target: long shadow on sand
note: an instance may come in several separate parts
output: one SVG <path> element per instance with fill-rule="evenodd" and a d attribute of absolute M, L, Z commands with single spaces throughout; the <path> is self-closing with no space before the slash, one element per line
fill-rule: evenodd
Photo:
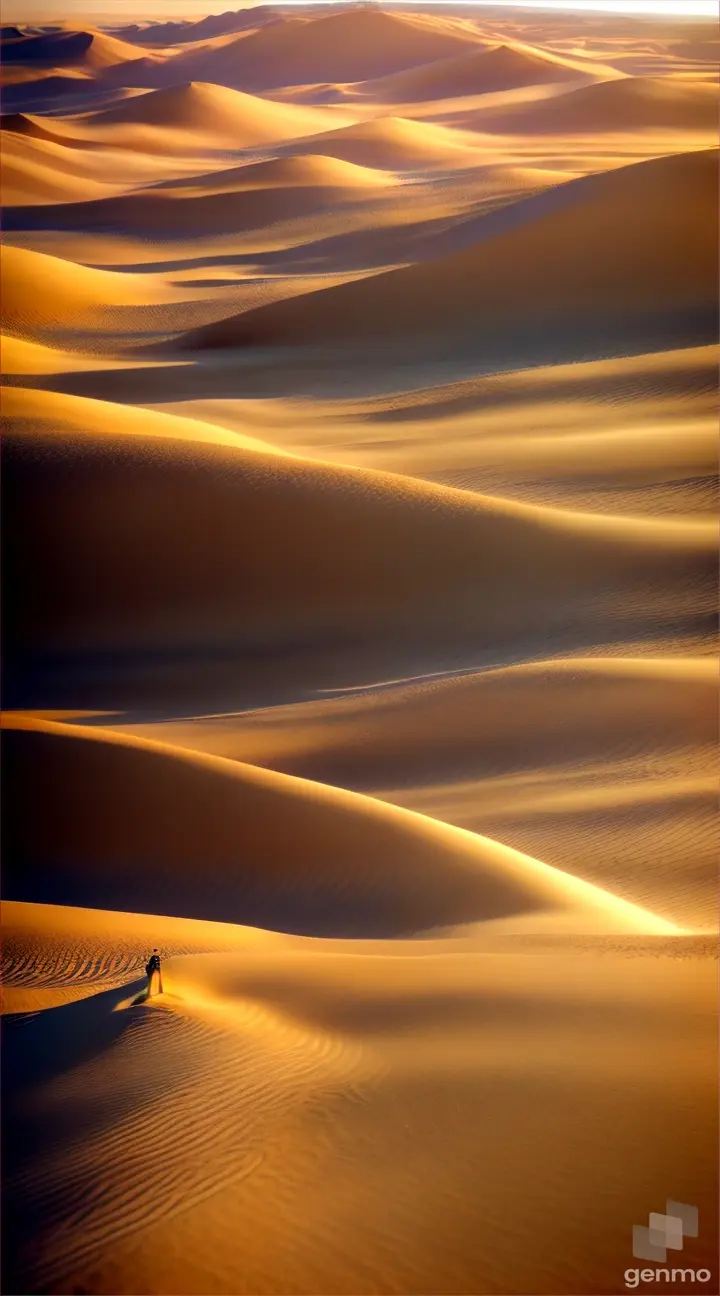
<path fill-rule="evenodd" d="M 19 1273 L 19 1255 L 32 1249 L 35 1232 L 39 1233 L 42 1211 L 35 1219 L 30 1198 L 19 1181 L 23 1171 L 39 1153 L 78 1134 L 79 1112 L 75 1103 L 63 1103 L 52 1090 L 66 1076 L 112 1048 L 136 1019 L 138 1009 L 116 1011 L 130 999 L 139 1004 L 145 985 L 144 976 L 122 987 L 98 993 L 80 1001 L 32 1014 L 11 1014 L 2 1018 L 2 1136 L 3 1227 L 2 1288 L 6 1293 L 26 1291 Z M 92 1106 L 82 1109 L 92 1119 Z"/>

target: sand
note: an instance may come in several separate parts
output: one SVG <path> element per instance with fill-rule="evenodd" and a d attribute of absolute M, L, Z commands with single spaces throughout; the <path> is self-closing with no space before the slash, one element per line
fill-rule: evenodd
<path fill-rule="evenodd" d="M 423 265 L 404 268 L 357 285 L 334 288 L 307 301 L 270 306 L 190 335 L 179 344 L 187 348 L 274 345 L 394 336 L 400 340 L 437 329 L 467 336 L 455 342 L 457 349 L 468 346 L 467 334 L 471 329 L 474 356 L 487 340 L 494 349 L 521 317 L 523 336 L 550 328 L 588 327 L 588 314 L 604 332 L 632 331 L 633 317 L 645 321 L 657 311 L 675 311 L 709 321 L 717 294 L 717 149 L 649 161 L 569 183 L 540 196 L 517 203 L 501 224 L 488 217 L 491 230 L 470 249 Z"/>
<path fill-rule="evenodd" d="M 717 126 L 714 28 L 699 22 L 538 10 L 259 7 L 221 14 L 86 15 L 3 28 L 2 365 L 4 552 L 3 879 L 3 1289 L 120 1296 L 614 1296 L 633 1288 L 632 1229 L 672 1199 L 698 1206 L 700 1229 L 667 1264 L 711 1273 L 694 1287 L 717 1288 Z M 163 988 L 149 995 L 144 965 L 158 947 Z M 673 1296 L 689 1289 L 682 1275 L 661 1284 Z"/>

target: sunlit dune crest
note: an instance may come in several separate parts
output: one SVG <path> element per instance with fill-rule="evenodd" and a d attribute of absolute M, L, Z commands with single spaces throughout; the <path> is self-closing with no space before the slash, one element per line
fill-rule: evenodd
<path fill-rule="evenodd" d="M 6 748 L 15 745 L 13 803 L 29 807 L 38 800 L 48 808 L 43 820 L 19 812 L 8 826 L 19 876 L 6 878 L 9 898 L 18 899 L 17 886 L 58 903 L 58 862 L 75 860 L 76 875 L 68 876 L 66 862 L 59 888 L 70 887 L 74 903 L 97 908 L 98 890 L 92 878 L 84 878 L 93 860 L 103 859 L 102 888 L 112 899 L 109 907 L 142 912 L 159 907 L 144 866 L 133 879 L 123 861 L 153 858 L 157 882 L 165 871 L 173 872 L 176 915 L 238 920 L 244 912 L 257 913 L 255 925 L 283 929 L 292 911 L 294 927 L 310 934 L 364 935 L 363 911 L 373 906 L 371 862 L 393 853 L 392 877 L 381 868 L 375 885 L 385 889 L 382 904 L 389 935 L 469 921 L 502 921 L 503 930 L 670 933 L 677 928 L 636 907 L 488 840 L 352 794 L 211 757 L 98 730 L 9 717 Z M 211 838 L 213 842 L 212 872 L 220 885 L 220 895 L 200 898 L 206 882 L 204 868 L 192 876 Z M 86 800 L 94 778 L 99 798 L 89 823 L 72 805 L 73 788 Z M 234 845 L 242 825 L 245 884 L 236 873 Z M 228 912 L 232 887 L 240 887 L 237 912 Z M 325 916 L 313 929 L 312 895 Z M 178 807 L 170 835 L 167 811 L 169 801 Z M 127 791 L 123 804 L 117 801 L 113 791 L 119 782 Z M 151 787 L 160 799 L 153 810 L 146 800 Z M 131 801 L 133 785 L 141 798 L 136 812 Z M 344 861 L 340 876 L 334 876 L 338 857 Z M 264 873 L 270 895 L 261 894 Z M 431 896 L 423 899 L 423 877 Z M 198 781 L 198 799 L 191 790 Z"/>
<path fill-rule="evenodd" d="M 675 1200 L 697 1208 L 700 1228 L 667 1258 L 710 1291 L 717 1267 L 717 556 L 717 30 L 690 17 L 520 6 L 263 5 L 215 14 L 172 8 L 19 12 L 11 0 L 1 31 L 3 543 L 3 1290 L 128 1296 L 358 1296 L 362 1293 L 588 1296 L 647 1286 L 632 1229 Z"/>

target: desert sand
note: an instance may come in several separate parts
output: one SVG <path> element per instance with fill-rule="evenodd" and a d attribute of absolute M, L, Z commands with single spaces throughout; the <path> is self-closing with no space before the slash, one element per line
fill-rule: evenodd
<path fill-rule="evenodd" d="M 139 15 L 118 9 L 9 22 L 2 30 L 2 369 L 4 550 L 3 881 L 3 1290 L 130 1296 L 610 1296 L 634 1289 L 632 1231 L 670 1199 L 698 1206 L 699 1234 L 670 1255 L 666 1293 L 717 1289 L 717 322 L 718 39 L 710 22 L 516 9 L 347 5 Z M 144 966 L 154 946 L 162 957 L 162 991 L 149 994 Z"/>

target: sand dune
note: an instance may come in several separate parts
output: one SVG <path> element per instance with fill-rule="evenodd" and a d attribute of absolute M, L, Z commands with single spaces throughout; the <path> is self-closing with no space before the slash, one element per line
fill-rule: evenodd
<path fill-rule="evenodd" d="M 127 989 L 108 992 L 8 1028 L 6 1036 L 26 1060 L 6 1075 L 6 1178 L 14 1205 L 9 1274 L 17 1290 L 36 1286 L 202 1291 L 355 1291 L 388 1285 L 408 1291 L 536 1290 L 541 1293 L 572 1293 L 581 1268 L 597 1290 L 609 1289 L 628 1263 L 627 1223 L 658 1182 L 691 1183 L 708 1233 L 690 1251 L 695 1264 L 713 1263 L 713 1170 L 702 1143 L 714 1130 L 712 1046 L 716 997 L 712 963 L 639 949 L 634 955 L 508 954 L 493 959 L 365 957 L 355 954 L 267 953 L 260 943 L 252 955 L 194 955 L 167 963 L 168 992 L 154 1009 L 127 1006 Z M 541 1223 L 549 1203 L 558 1222 L 551 1241 Z M 58 1121 L 56 1103 L 38 1100 L 50 1088 L 72 1120 Z M 97 1178 L 102 1166 L 102 1192 L 77 1191 Z M 137 942 L 147 941 L 148 924 L 137 919 Z M 662 1135 L 684 1124 L 683 1140 Z"/>
<path fill-rule="evenodd" d="M 87 121 L 94 130 L 112 126 L 136 125 L 186 131 L 208 135 L 214 148 L 224 141 L 233 143 L 236 148 L 255 146 L 309 133 L 328 118 L 322 111 L 291 108 L 216 85 L 188 82 L 131 98 L 114 107 L 104 110 Z"/>
<path fill-rule="evenodd" d="M 184 196 L 189 189 L 195 195 L 219 193 L 316 186 L 341 189 L 380 187 L 391 185 L 393 181 L 387 172 L 316 153 L 303 154 L 299 153 L 259 162 L 248 162 L 239 166 L 160 183 L 156 188 L 171 189 L 174 195 Z"/>
<path fill-rule="evenodd" d="M 655 129 L 694 132 L 717 132 L 718 116 L 716 87 L 702 82 L 687 83 L 665 78 L 637 77 L 609 81 L 582 87 L 528 106 L 521 104 L 492 114 L 492 129 L 532 135 L 536 133 L 551 132 L 573 135 Z M 481 113 L 465 117 L 467 124 L 477 129 L 488 129 L 488 117 Z"/>
<path fill-rule="evenodd" d="M 110 652 L 135 670 L 145 655 L 203 672 L 199 653 L 238 661 L 247 654 L 310 655 L 328 640 L 368 653 L 374 643 L 413 643 L 421 629 L 426 642 L 461 643 L 487 653 L 528 634 L 542 605 L 545 635 L 582 643 L 594 623 L 657 625 L 672 610 L 678 625 L 702 605 L 703 580 L 712 580 L 713 524 L 649 523 L 568 514 L 445 489 L 408 479 L 247 450 L 227 434 L 155 413 L 128 420 L 122 407 L 37 391 L 6 392 L 5 479 L 8 484 L 7 534 L 12 537 L 8 580 L 13 591 L 31 580 L 37 598 L 5 600 L 6 656 L 25 672 L 29 662 L 48 663 L 57 653 L 83 673 L 94 654 Z M 32 534 L 23 524 L 28 512 L 39 520 Z M 613 589 L 622 578 L 625 601 L 619 604 Z M 138 500 L 153 500 L 153 508 L 139 508 Z"/>
<path fill-rule="evenodd" d="M 107 910 L 96 910 L 3 900 L 3 1013 L 24 1013 L 56 1007 L 144 978 L 143 948 L 161 944 L 165 955 L 233 951 L 256 947 L 261 942 L 279 948 L 292 938 L 226 923 L 215 923 Z"/>
<path fill-rule="evenodd" d="M 719 670 L 715 659 L 668 659 L 579 658 L 554 660 L 393 685 L 231 716 L 131 726 L 130 732 L 176 745 L 344 786 L 371 788 L 456 779 L 469 773 L 489 775 L 536 766 L 628 758 L 638 749 L 655 752 L 704 746 L 709 753 L 717 739 L 716 696 Z M 632 707 L 632 737 L 628 738 L 628 707 Z"/>
<path fill-rule="evenodd" d="M 53 119 L 48 119 L 30 114 L 19 112 L 3 115 L 3 130 L 15 134 L 58 144 L 73 143 L 62 130 L 62 123 L 56 123 L 53 130 Z"/>
<path fill-rule="evenodd" d="M 168 244 L 191 237 L 230 235 L 249 230 L 260 230 L 280 222 L 295 222 L 327 214 L 332 209 L 358 200 L 358 171 L 365 195 L 374 182 L 365 168 L 354 167 L 349 184 L 347 174 L 333 171 L 332 159 L 324 175 L 322 166 L 297 171 L 294 185 L 287 177 L 274 187 L 270 171 L 267 185 L 220 183 L 216 192 L 203 192 L 204 184 L 197 185 L 201 192 L 171 188 L 97 199 L 93 202 L 64 202 L 62 206 L 45 204 L 41 210 L 32 209 L 32 222 L 35 229 L 74 230 L 81 225 L 88 231 L 115 231 L 125 236 L 151 237 Z M 19 225 L 27 219 L 27 209 L 15 208 Z M 380 194 L 380 184 L 377 180 L 375 193 Z"/>
<path fill-rule="evenodd" d="M 29 223 L 34 229 L 102 231 L 113 229 L 124 235 L 152 235 L 167 242 L 193 235 L 214 236 L 270 226 L 280 221 L 297 221 L 358 200 L 358 189 L 364 199 L 373 188 L 378 199 L 393 179 L 384 172 L 317 155 L 309 154 L 253 163 L 216 172 L 163 181 L 145 190 L 118 196 L 75 177 L 58 187 L 62 209 L 50 204 L 46 172 L 34 164 L 14 177 L 15 193 L 22 193 L 23 181 L 28 185 L 31 198 L 44 201 L 44 212 L 15 211 L 15 219 L 20 228 Z"/>
<path fill-rule="evenodd" d="M 8 205 L 86 201 L 103 197 L 116 190 L 112 183 L 98 181 L 73 169 L 60 154 L 63 147 L 46 139 L 8 132 L 2 139 L 1 155 L 3 178 L 3 201 Z"/>
<path fill-rule="evenodd" d="M 11 64 L 16 62 L 38 67 L 45 65 L 55 69 L 77 65 L 94 73 L 138 56 L 138 50 L 126 42 L 102 32 L 55 30 L 36 35 L 22 35 L 19 40 L 3 41 L 3 61 Z"/>
<path fill-rule="evenodd" d="M 657 311 L 692 312 L 708 333 L 714 330 L 717 270 L 716 219 L 717 151 L 706 151 L 659 159 L 565 184 L 513 207 L 511 227 L 470 249 L 426 265 L 418 265 L 248 313 L 188 335 L 178 344 L 186 348 L 249 346 L 375 338 L 379 335 L 414 336 L 430 329 L 453 330 L 454 342 L 471 327 L 492 338 L 503 322 L 517 336 L 519 315 L 523 330 L 532 332 L 534 312 L 547 330 L 553 320 L 587 319 L 590 312 L 598 313 L 598 325 L 614 336 L 634 319 L 646 328 Z"/>
<path fill-rule="evenodd" d="M 635 1225 L 673 1198 L 698 1206 L 699 1229 L 675 1263 L 713 1278 L 717 1256 L 717 353 L 717 119 L 712 86 L 716 28 L 688 19 L 499 7 L 263 6 L 207 15 L 162 0 L 163 15 L 33 17 L 10 0 L 2 40 L 3 686 L 3 1291 L 170 1296 L 438 1296 L 595 1296 L 627 1289 Z M 143 967 L 154 946 L 163 957 L 163 990 L 149 995 Z"/>
<path fill-rule="evenodd" d="M 65 113 L 85 111 L 114 101 L 126 94 L 124 89 L 118 90 L 106 84 L 105 75 L 101 79 L 82 69 L 65 69 L 60 75 L 50 69 L 33 71 L 22 66 L 17 72 L 17 78 L 8 79 L 8 74 L 4 72 L 3 105 L 4 113 L 43 113 L 56 111 L 60 106 Z"/>
<path fill-rule="evenodd" d="M 479 155 L 472 136 L 427 123 L 420 123 L 400 118 L 384 117 L 376 120 L 344 127 L 302 140 L 298 147 L 305 152 L 317 152 L 369 168 L 414 169 L 425 167 L 447 168 L 477 165 Z"/>
<path fill-rule="evenodd" d="M 350 9 L 313 18 L 294 18 L 270 24 L 211 49 L 177 54 L 173 62 L 175 76 L 189 75 L 192 80 L 211 80 L 221 84 L 264 90 L 289 86 L 330 82 L 355 82 L 460 53 L 479 41 L 471 30 L 452 28 L 430 17 L 369 10 Z"/>
<path fill-rule="evenodd" d="M 9 331 L 31 336 L 62 328 L 89 326 L 107 318 L 112 310 L 158 302 L 168 298 L 168 292 L 151 277 L 92 269 L 56 258 L 18 248 L 6 247 L 2 255 L 3 292 L 2 297 L 2 323 Z M 41 281 L 43 292 L 38 294 L 37 285 Z"/>
<path fill-rule="evenodd" d="M 26 126 L 4 132 L 2 137 L 3 197 L 6 207 L 64 202 L 78 202 L 83 204 L 158 181 L 159 173 L 176 178 L 178 162 L 170 153 L 160 164 L 158 157 L 126 150 L 120 157 L 116 149 L 37 128 L 37 118 L 20 118 Z M 25 225 L 33 226 L 32 213 L 18 217 Z"/>
<path fill-rule="evenodd" d="M 137 45 L 163 47 L 192 44 L 249 28 L 256 28 L 267 22 L 283 22 L 283 16 L 271 6 L 257 5 L 249 9 L 209 15 L 199 19 L 169 20 L 165 22 L 155 20 L 147 24 L 124 26 L 119 29 L 120 34 Z"/>
<path fill-rule="evenodd" d="M 406 103 L 491 93 L 535 85 L 575 82 L 589 75 L 602 75 L 589 63 L 584 65 L 541 51 L 503 45 L 490 49 L 479 49 L 438 60 L 365 84 L 363 89 L 390 103 Z"/>
<path fill-rule="evenodd" d="M 601 513 L 690 516 L 715 512 L 717 463 L 716 390 L 717 348 L 706 346 L 580 363 L 519 369 L 371 397 L 264 401 L 202 399 L 177 402 L 163 409 L 261 437 L 292 452 L 358 467 L 371 467 L 470 490 Z"/>
<path fill-rule="evenodd" d="M 494 843 L 356 795 L 230 762 L 91 728 L 5 717 L 5 751 L 11 753 L 7 804 L 12 808 L 5 830 L 8 847 L 5 892 L 9 899 L 53 904 L 63 897 L 75 905 L 145 912 L 171 907 L 175 916 L 238 921 L 309 934 L 384 936 L 471 921 L 498 921 L 502 931 L 536 931 L 670 933 L 674 928 L 644 911 Z M 31 807 L 44 807 L 41 817 Z"/>
<path fill-rule="evenodd" d="M 128 733 L 357 790 L 501 840 L 602 886 L 673 921 L 708 928 L 715 923 L 717 686 L 718 668 L 715 659 L 624 658 L 558 660 L 384 685 L 242 714 L 128 725 Z M 652 853 L 652 873 L 637 867 L 645 851 Z"/>

